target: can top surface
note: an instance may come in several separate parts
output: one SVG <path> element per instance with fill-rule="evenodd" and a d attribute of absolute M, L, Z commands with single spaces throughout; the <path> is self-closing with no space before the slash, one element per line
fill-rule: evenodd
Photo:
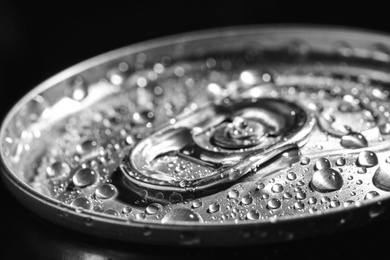
<path fill-rule="evenodd" d="M 389 87 L 390 37 L 376 33 L 337 28 L 295 27 L 246 27 L 184 34 L 133 45 L 107 53 L 77 65 L 53 77 L 34 89 L 15 105 L 3 121 L 0 138 L 3 178 L 8 187 L 25 206 L 45 218 L 68 227 L 87 233 L 132 242 L 189 245 L 219 245 L 265 243 L 291 239 L 354 225 L 385 214 L 390 188 L 390 128 Z"/>

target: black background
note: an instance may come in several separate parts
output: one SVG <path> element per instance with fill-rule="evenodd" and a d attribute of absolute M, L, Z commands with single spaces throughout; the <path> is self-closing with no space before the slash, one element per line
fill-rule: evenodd
<path fill-rule="evenodd" d="M 137 42 L 184 32 L 227 26 L 262 24 L 310 24 L 335 25 L 373 30 L 386 33 L 390 33 L 390 24 L 386 6 L 371 1 L 363 2 L 357 1 L 344 5 L 340 2 L 318 1 L 305 2 L 289 1 L 208 1 L 118 1 L 108 0 L 104 2 L 92 1 L 40 1 L 0 0 L 0 113 L 1 119 L 12 105 L 28 91 L 44 80 L 70 66 L 99 54 Z M 341 259 L 347 257 L 368 257 L 376 259 L 386 254 L 390 236 L 390 227 L 386 219 L 351 230 L 285 243 L 243 248 L 201 249 L 183 249 L 123 244 L 89 237 L 54 226 L 29 213 L 8 193 L 3 184 L 0 184 L 1 218 L 1 235 L 4 239 L 0 248 L 0 259 L 93 259 L 88 257 L 94 255 L 104 259 L 153 259 L 226 258 L 230 256 L 241 259 L 249 258 L 258 259 L 281 259 L 287 257 L 305 259 Z"/>

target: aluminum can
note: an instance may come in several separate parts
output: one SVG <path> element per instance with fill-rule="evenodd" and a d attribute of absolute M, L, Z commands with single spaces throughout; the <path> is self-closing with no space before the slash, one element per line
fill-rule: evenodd
<path fill-rule="evenodd" d="M 44 219 L 79 232 L 120 241 L 159 245 L 208 246 L 254 245 L 299 239 L 362 225 L 386 215 L 390 188 L 390 123 L 389 90 L 390 37 L 375 32 L 325 27 L 269 26 L 219 29 L 178 35 L 136 44 L 106 53 L 76 65 L 52 77 L 29 92 L 9 111 L 2 124 L 0 136 L 2 179 L 10 191 L 24 206 Z"/>

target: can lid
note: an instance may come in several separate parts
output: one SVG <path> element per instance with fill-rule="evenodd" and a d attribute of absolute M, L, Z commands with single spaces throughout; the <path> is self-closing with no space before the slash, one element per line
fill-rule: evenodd
<path fill-rule="evenodd" d="M 178 245 L 237 245 L 283 241 L 349 227 L 386 216 L 390 187 L 390 141 L 389 72 L 390 54 L 389 37 L 375 33 L 333 28 L 277 27 L 231 28 L 170 37 L 130 46 L 97 57 L 75 66 L 53 77 L 34 89 L 13 107 L 3 122 L 0 135 L 2 177 L 9 189 L 25 206 L 48 220 L 85 233 L 131 242 Z"/>

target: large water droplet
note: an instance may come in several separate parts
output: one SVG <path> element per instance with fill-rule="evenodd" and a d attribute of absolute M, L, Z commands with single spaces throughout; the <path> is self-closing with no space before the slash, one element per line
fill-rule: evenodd
<path fill-rule="evenodd" d="M 88 210 L 92 209 L 93 204 L 92 203 L 90 200 L 84 197 L 79 197 L 72 201 L 71 206 L 78 208 L 79 208 L 83 209 Z"/>
<path fill-rule="evenodd" d="M 95 192 L 96 197 L 102 199 L 107 199 L 111 198 L 115 196 L 117 192 L 117 190 L 114 185 L 106 183 L 104 184 L 103 184 L 96 189 Z"/>
<path fill-rule="evenodd" d="M 138 125 L 144 125 L 148 123 L 148 122 L 152 122 L 154 119 L 154 115 L 153 111 L 147 110 L 143 110 L 145 111 L 135 112 L 133 115 L 133 122 Z"/>
<path fill-rule="evenodd" d="M 377 156 L 374 152 L 368 151 L 362 151 L 359 155 L 357 161 L 357 162 L 359 166 L 368 167 L 372 167 L 378 164 L 378 160 Z"/>
<path fill-rule="evenodd" d="M 241 200 L 241 203 L 245 205 L 247 205 L 251 204 L 253 200 L 252 196 L 248 194 L 249 195 L 245 195 Z"/>
<path fill-rule="evenodd" d="M 380 194 L 378 192 L 374 191 L 368 191 L 370 192 L 366 192 L 368 193 L 366 194 L 364 199 L 367 200 L 372 199 L 379 196 Z"/>
<path fill-rule="evenodd" d="M 96 140 L 86 140 L 80 144 L 79 143 L 76 147 L 76 151 L 81 154 L 86 154 L 90 153 L 94 151 L 98 148 L 98 145 Z"/>
<path fill-rule="evenodd" d="M 311 187 L 315 190 L 319 192 L 329 192 L 333 191 L 338 190 L 341 188 L 343 184 L 343 180 L 340 174 L 340 173 L 333 169 L 329 168 L 325 168 L 318 171 L 314 172 L 311 182 Z"/>
<path fill-rule="evenodd" d="M 181 194 L 176 192 L 173 192 L 169 197 L 169 201 L 172 203 L 179 203 L 184 200 L 183 199 L 183 198 Z"/>
<path fill-rule="evenodd" d="M 68 94 L 69 97 L 77 101 L 80 101 L 84 99 L 88 94 L 88 88 L 87 84 L 84 79 L 80 76 L 74 78 L 70 85 L 70 88 Z"/>
<path fill-rule="evenodd" d="M 209 212 L 207 213 L 214 213 L 219 211 L 220 210 L 220 206 L 219 203 L 215 202 L 214 202 L 210 204 L 207 211 Z"/>
<path fill-rule="evenodd" d="M 390 134 L 390 123 L 384 123 L 386 124 L 382 124 L 378 126 L 379 130 L 382 135 L 385 135 Z"/>
<path fill-rule="evenodd" d="M 93 169 L 89 168 L 82 168 L 78 170 L 77 170 L 72 179 L 75 186 L 82 187 L 88 186 L 96 182 L 98 178 L 98 175 Z"/>
<path fill-rule="evenodd" d="M 163 207 L 161 204 L 157 203 L 153 203 L 149 205 L 148 205 L 146 209 L 145 208 L 145 213 L 149 215 L 155 215 L 162 211 Z"/>
<path fill-rule="evenodd" d="M 374 175 L 372 179 L 374 185 L 379 189 L 386 191 L 390 191 L 390 165 L 386 164 L 381 164 L 374 174 Z"/>
<path fill-rule="evenodd" d="M 248 218 L 246 219 L 253 220 L 258 220 L 260 216 L 260 213 L 256 210 L 252 210 L 248 212 L 246 217 Z"/>
<path fill-rule="evenodd" d="M 362 134 L 358 133 L 351 133 L 341 137 L 341 141 L 340 143 L 344 148 L 353 149 L 359 148 L 363 148 L 368 146 L 368 143 L 366 139 Z"/>
<path fill-rule="evenodd" d="M 330 168 L 331 166 L 330 161 L 326 158 L 320 158 L 315 162 L 314 169 L 316 170 L 320 170 L 326 168 Z"/>
<path fill-rule="evenodd" d="M 228 193 L 228 198 L 233 199 L 237 198 L 239 196 L 239 192 L 238 191 L 234 189 L 235 190 L 230 190 Z"/>
<path fill-rule="evenodd" d="M 198 223 L 204 222 L 202 218 L 198 213 L 186 208 L 177 208 L 170 211 L 162 218 L 161 222 L 164 223 L 186 222 L 200 222 Z"/>
<path fill-rule="evenodd" d="M 48 177 L 51 178 L 65 178 L 69 176 L 71 170 L 70 166 L 66 163 L 62 162 L 56 162 L 51 165 L 52 166 L 47 167 L 46 172 Z"/>
<path fill-rule="evenodd" d="M 281 204 L 280 200 L 276 198 L 272 198 L 272 199 L 268 201 L 267 205 L 268 209 L 276 209 L 280 208 Z"/>
<path fill-rule="evenodd" d="M 275 183 L 272 187 L 272 189 L 271 187 L 272 192 L 277 193 L 279 193 L 283 191 L 284 189 L 283 185 L 282 185 L 279 183 Z"/>

